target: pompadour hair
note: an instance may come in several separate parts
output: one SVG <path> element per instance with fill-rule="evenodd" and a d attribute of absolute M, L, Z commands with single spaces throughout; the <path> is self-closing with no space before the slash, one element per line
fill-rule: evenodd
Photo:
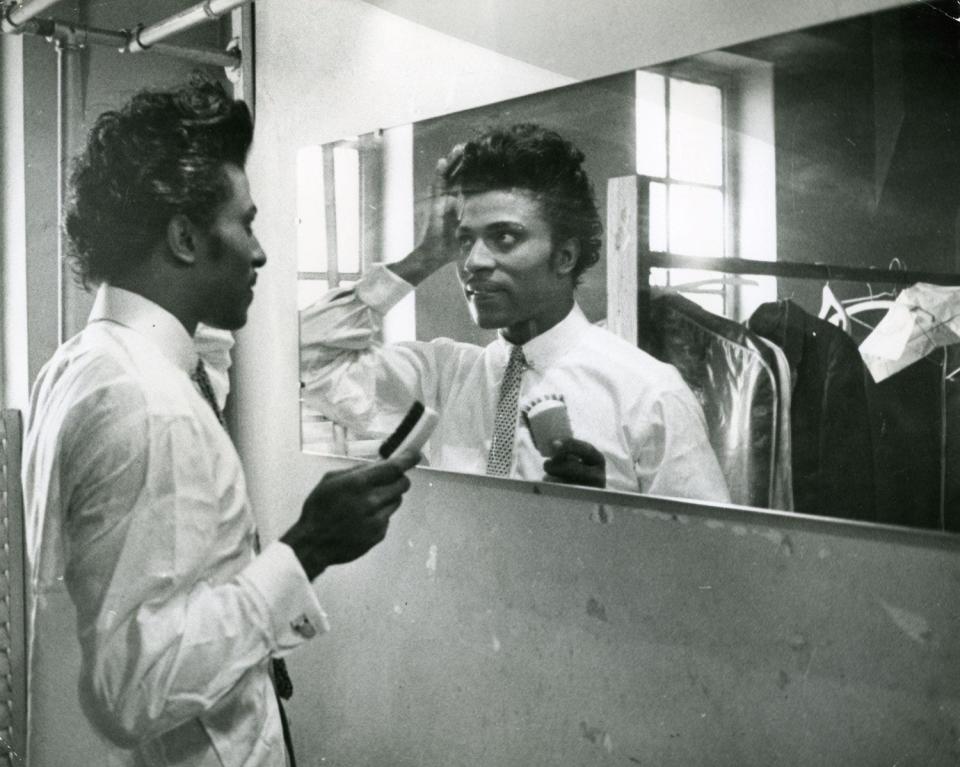
<path fill-rule="evenodd" d="M 73 163 L 64 225 L 73 267 L 79 282 L 86 287 L 116 278 L 143 261 L 163 235 L 172 216 L 182 213 L 202 227 L 211 224 L 220 205 L 229 197 L 230 188 L 222 167 L 228 163 L 243 168 L 253 135 L 253 121 L 246 104 L 230 97 L 221 83 L 196 73 L 187 85 L 172 91 L 141 91 L 119 110 L 102 113 L 91 130 L 85 150 Z"/>

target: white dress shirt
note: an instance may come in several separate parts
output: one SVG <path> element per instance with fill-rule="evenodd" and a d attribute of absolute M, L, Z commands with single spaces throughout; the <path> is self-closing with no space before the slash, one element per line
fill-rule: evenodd
<path fill-rule="evenodd" d="M 440 412 L 441 419 L 423 453 L 433 467 L 484 474 L 499 392 L 511 346 L 501 337 L 486 347 L 444 339 L 383 345 L 378 340 L 384 314 L 413 288 L 383 265 L 376 265 L 351 289 L 335 289 L 301 312 L 301 373 L 304 403 L 363 437 L 389 433 L 415 398 Z M 543 395 L 560 395 L 565 399 L 574 437 L 590 443 L 606 456 L 607 488 L 721 502 L 729 501 L 727 488 L 706 434 L 703 411 L 675 368 L 659 361 L 611 333 L 590 323 L 576 305 L 564 320 L 522 346 L 528 365 L 521 382 L 520 407 Z M 518 427 L 510 476 L 530 480 L 544 480 L 543 458 L 538 452 L 527 429 Z"/>
<path fill-rule="evenodd" d="M 231 440 L 189 378 L 202 348 L 218 395 L 225 394 L 230 335 L 201 329 L 196 343 L 170 313 L 134 293 L 102 285 L 86 329 L 59 348 L 35 382 L 25 442 L 24 471 L 30 599 L 30 764 L 36 767 L 75 765 L 281 766 L 286 764 L 279 713 L 268 672 L 269 658 L 286 654 L 327 625 L 313 588 L 290 548 L 276 541 L 255 557 L 253 550 L 255 528 L 241 464 Z"/>

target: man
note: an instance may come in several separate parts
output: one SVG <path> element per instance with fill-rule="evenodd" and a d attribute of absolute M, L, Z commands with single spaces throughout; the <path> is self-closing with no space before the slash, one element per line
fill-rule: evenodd
<path fill-rule="evenodd" d="M 215 386 L 223 380 L 229 332 L 244 326 L 259 268 L 267 261 L 252 228 L 256 211 L 243 167 L 252 136 L 252 120 L 244 103 L 231 100 L 220 85 L 200 78 L 177 92 L 139 93 L 121 110 L 100 116 L 72 176 L 73 196 L 65 223 L 78 273 L 86 285 L 100 285 L 88 326 L 58 350 L 35 382 L 25 444 L 24 479 L 32 592 L 30 764 L 39 767 L 77 765 L 287 765 L 283 723 L 270 673 L 272 663 L 327 627 L 311 582 L 329 566 L 354 560 L 380 541 L 410 482 L 403 474 L 418 458 L 413 454 L 324 477 L 305 501 L 300 519 L 281 538 L 257 553 L 257 535 L 238 456 L 221 422 Z M 212 384 L 191 337 L 201 325 L 202 344 L 220 369 Z M 79 636 L 79 701 L 89 725 L 76 714 L 77 688 L 68 682 Z M 64 617 L 76 610 L 75 632 L 61 630 Z"/>
<path fill-rule="evenodd" d="M 574 299 L 582 273 L 600 259 L 601 226 L 581 152 L 556 133 L 535 125 L 523 124 L 482 133 L 438 163 L 430 222 L 418 247 L 400 262 L 372 267 L 353 288 L 332 291 L 301 313 L 301 374 L 307 403 L 358 433 L 376 430 L 377 419 L 418 399 L 442 413 L 426 454 L 434 467 L 716 501 L 728 501 L 728 492 L 706 435 L 702 410 L 676 370 L 603 329 L 590 324 Z M 383 317 L 395 303 L 435 271 L 454 261 L 470 312 L 479 327 L 500 329 L 500 337 L 485 348 L 446 339 L 383 346 L 376 341 Z M 557 452 L 545 462 L 517 413 L 543 397 L 564 400 L 574 436 L 555 444 Z"/>

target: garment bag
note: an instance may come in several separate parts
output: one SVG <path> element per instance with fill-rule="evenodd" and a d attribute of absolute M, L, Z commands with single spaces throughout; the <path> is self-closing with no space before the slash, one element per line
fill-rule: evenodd
<path fill-rule="evenodd" d="M 777 482 L 778 426 L 778 391 L 776 358 L 771 349 L 739 323 L 711 313 L 679 294 L 665 293 L 652 297 L 650 311 L 650 337 L 645 339 L 648 350 L 656 357 L 675 366 L 701 404 L 706 420 L 708 435 L 735 503 L 766 508 L 790 508 L 792 500 L 777 493 L 784 485 Z"/>

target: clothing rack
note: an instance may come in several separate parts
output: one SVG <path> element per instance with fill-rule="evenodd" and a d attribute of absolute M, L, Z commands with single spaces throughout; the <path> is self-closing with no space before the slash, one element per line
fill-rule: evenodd
<path fill-rule="evenodd" d="M 608 328 L 633 343 L 642 342 L 643 335 L 640 331 L 646 320 L 649 307 L 649 275 L 652 268 L 683 268 L 714 271 L 727 274 L 756 275 L 827 281 L 844 281 L 887 284 L 904 286 L 920 282 L 946 286 L 960 286 L 960 272 L 923 271 L 788 261 L 771 261 L 736 258 L 685 256 L 653 251 L 649 247 L 649 189 L 652 178 L 640 175 L 609 178 L 607 185 L 607 266 Z"/>
<path fill-rule="evenodd" d="M 607 328 L 632 343 L 643 347 L 652 334 L 649 326 L 651 305 L 650 270 L 654 268 L 681 268 L 711 271 L 727 274 L 766 276 L 824 281 L 843 281 L 906 286 L 921 282 L 944 286 L 960 286 L 960 273 L 941 272 L 788 261 L 770 261 L 736 258 L 683 256 L 649 250 L 649 184 L 656 179 L 641 175 L 609 178 L 607 188 Z M 945 485 L 946 421 L 942 416 L 941 425 L 940 528 L 945 529 Z M 946 412 L 946 379 L 941 388 L 941 411 Z"/>
<path fill-rule="evenodd" d="M 767 261 L 733 258 L 696 257 L 648 251 L 643 255 L 647 268 L 684 268 L 714 271 L 733 274 L 765 275 L 788 278 L 811 279 L 825 281 L 845 281 L 907 285 L 923 282 L 944 286 L 960 286 L 960 273 L 903 270 L 785 261 Z"/>

